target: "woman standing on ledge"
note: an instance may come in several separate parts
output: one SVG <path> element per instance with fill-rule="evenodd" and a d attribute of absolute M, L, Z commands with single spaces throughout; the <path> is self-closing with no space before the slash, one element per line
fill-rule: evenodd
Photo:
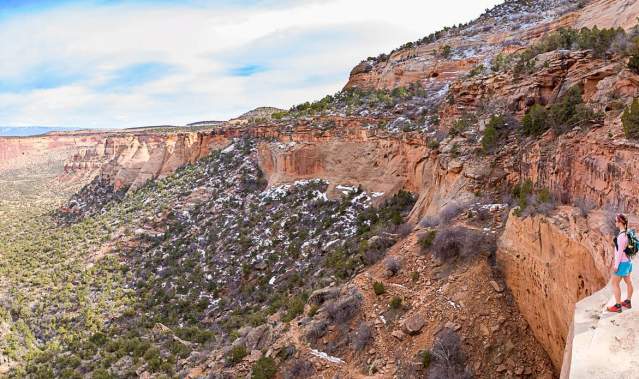
<path fill-rule="evenodd" d="M 614 270 L 611 282 L 615 299 L 615 305 L 608 307 L 608 311 L 613 312 L 621 313 L 623 308 L 631 309 L 631 300 L 633 292 L 633 287 L 630 275 L 632 271 L 632 263 L 625 251 L 628 245 L 628 237 L 627 233 L 628 225 L 628 220 L 626 216 L 619 213 L 616 217 L 615 223 L 620 232 L 614 239 L 615 247 L 615 251 L 613 259 L 613 266 Z M 627 299 L 621 302 L 621 293 L 620 282 L 623 279 L 627 287 Z"/>

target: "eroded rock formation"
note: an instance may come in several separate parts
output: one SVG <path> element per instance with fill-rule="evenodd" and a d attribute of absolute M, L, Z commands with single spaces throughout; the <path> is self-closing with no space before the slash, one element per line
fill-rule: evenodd
<path fill-rule="evenodd" d="M 520 311 L 528 321 L 535 336 L 546 348 L 556 368 L 561 368 L 566 339 L 572 319 L 574 304 L 579 300 L 590 295 L 604 285 L 607 279 L 605 263 L 609 261 L 605 256 L 608 243 L 604 235 L 611 233 L 601 223 L 600 218 L 584 218 L 577 209 L 561 208 L 551 217 L 540 215 L 523 218 L 511 214 L 499 242 L 497 260 Z"/>

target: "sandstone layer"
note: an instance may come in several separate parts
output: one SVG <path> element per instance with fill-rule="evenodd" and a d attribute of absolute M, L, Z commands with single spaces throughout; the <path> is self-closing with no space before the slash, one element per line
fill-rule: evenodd
<path fill-rule="evenodd" d="M 497 260 L 520 311 L 527 320 L 535 336 L 546 348 L 557 370 L 561 369 L 564 349 L 572 318 L 574 304 L 579 300 L 590 295 L 603 286 L 606 280 L 606 246 L 604 235 L 609 233 L 601 223 L 601 217 L 584 218 L 574 209 L 562 208 L 551 217 L 539 215 L 525 218 L 521 218 L 511 214 L 499 242 Z"/>

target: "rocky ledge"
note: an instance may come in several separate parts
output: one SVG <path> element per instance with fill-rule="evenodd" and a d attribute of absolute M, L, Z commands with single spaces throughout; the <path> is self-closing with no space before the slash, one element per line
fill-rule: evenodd
<path fill-rule="evenodd" d="M 607 312 L 606 307 L 614 303 L 611 286 L 610 285 L 576 303 L 574 318 L 571 327 L 571 338 L 567 343 L 561 379 L 575 378 L 610 378 L 629 379 L 638 377 L 636 370 L 639 365 L 639 331 L 637 327 L 639 323 L 639 311 L 635 308 L 619 314 Z M 639 286 L 639 279 L 635 273 L 633 283 L 635 287 Z M 622 295 L 626 296 L 626 289 L 622 284 Z"/>

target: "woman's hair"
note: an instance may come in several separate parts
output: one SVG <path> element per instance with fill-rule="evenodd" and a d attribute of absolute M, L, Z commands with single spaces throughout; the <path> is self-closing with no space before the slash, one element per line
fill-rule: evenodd
<path fill-rule="evenodd" d="M 622 223 L 627 229 L 628 224 L 628 220 L 626 216 L 625 215 L 620 213 L 616 215 L 616 221 Z"/>

